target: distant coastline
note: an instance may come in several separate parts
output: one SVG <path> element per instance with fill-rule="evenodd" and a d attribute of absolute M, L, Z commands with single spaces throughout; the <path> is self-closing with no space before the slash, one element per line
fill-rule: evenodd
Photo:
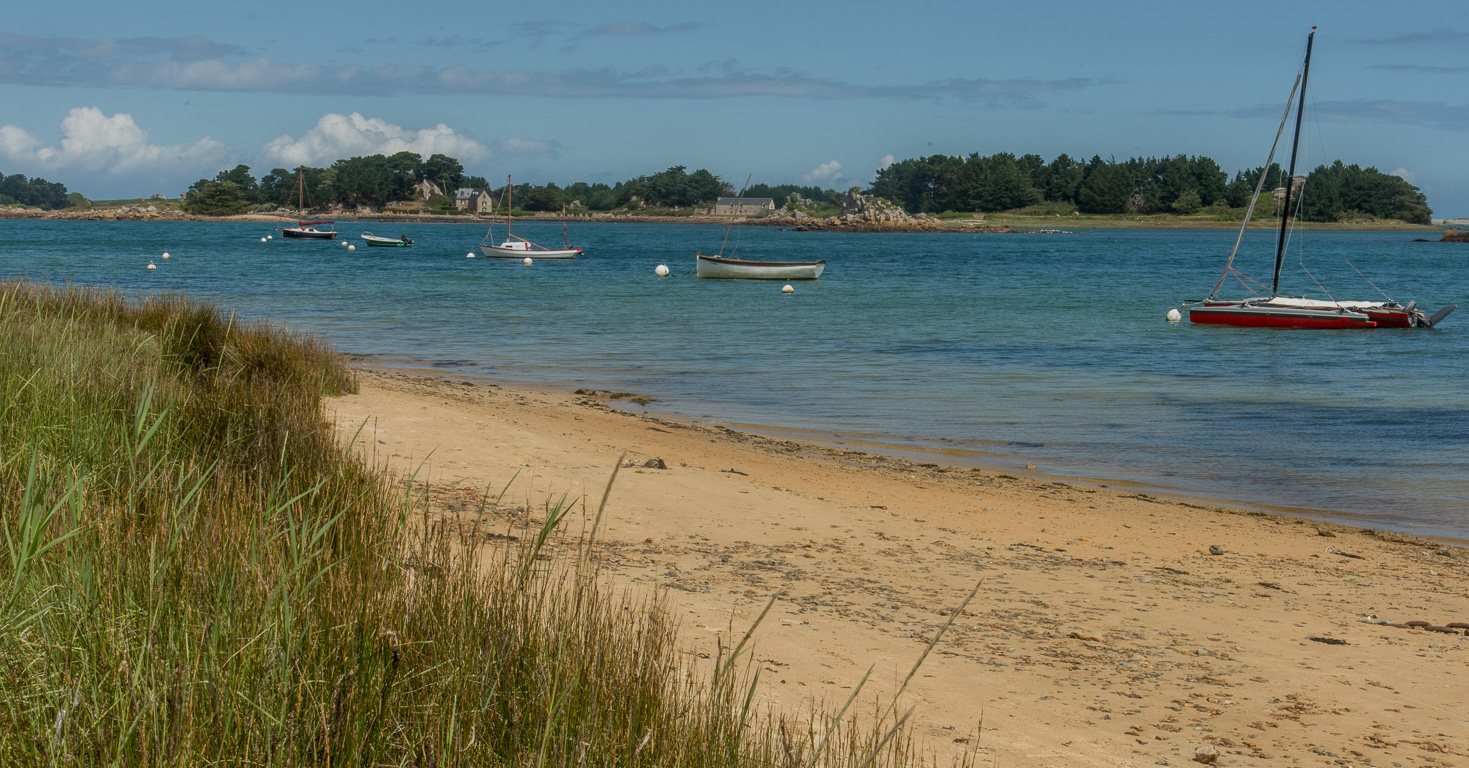
<path fill-rule="evenodd" d="M 1118 214 L 1051 217 L 1002 213 L 976 214 L 971 218 L 926 218 L 904 221 L 843 222 L 840 217 L 738 217 L 733 221 L 744 226 L 762 226 L 807 231 L 977 233 L 1032 233 L 1037 231 L 1079 233 L 1096 229 L 1179 229 L 1222 230 L 1237 229 L 1240 222 L 1212 218 L 1205 215 L 1186 216 L 1175 214 L 1143 215 Z M 174 201 L 143 201 L 49 211 L 33 208 L 0 208 L 0 219 L 72 220 L 77 221 L 148 221 L 253 222 L 290 225 L 298 219 L 279 213 L 251 213 L 222 216 L 209 216 L 184 213 Z M 344 222 L 383 222 L 423 224 L 488 224 L 497 217 L 470 214 L 452 215 L 328 211 L 310 214 Z M 730 217 L 696 213 L 672 216 L 619 212 L 571 215 L 572 224 L 730 224 Z M 1445 231 L 1453 227 L 1442 225 L 1418 225 L 1390 219 L 1331 223 L 1297 222 L 1297 229 L 1352 231 Z M 554 213 L 517 214 L 516 221 L 561 221 L 561 215 Z M 1271 229 L 1277 225 L 1270 218 L 1264 218 L 1251 224 L 1251 229 Z"/>

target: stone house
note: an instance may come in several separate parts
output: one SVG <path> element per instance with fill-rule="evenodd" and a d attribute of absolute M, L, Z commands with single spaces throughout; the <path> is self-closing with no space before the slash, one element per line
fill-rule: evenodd
<path fill-rule="evenodd" d="M 462 210 L 469 210 L 476 213 L 487 213 L 493 209 L 493 201 L 488 191 L 481 188 L 460 188 L 455 190 L 453 199 L 455 207 Z"/>
<path fill-rule="evenodd" d="M 454 206 L 459 209 L 467 209 L 477 213 L 488 213 L 493 210 L 494 202 L 487 190 L 480 188 L 460 188 L 455 191 L 454 198 Z"/>
<path fill-rule="evenodd" d="M 714 208 L 714 215 L 755 215 L 763 211 L 772 211 L 776 209 L 775 201 L 771 198 L 718 198 Z"/>

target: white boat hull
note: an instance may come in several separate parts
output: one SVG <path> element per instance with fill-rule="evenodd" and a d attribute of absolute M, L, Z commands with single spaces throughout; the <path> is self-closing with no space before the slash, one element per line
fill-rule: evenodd
<path fill-rule="evenodd" d="M 538 249 L 530 248 L 526 243 L 515 241 L 510 241 L 498 246 L 482 244 L 478 247 L 486 257 L 493 258 L 521 259 L 528 257 L 535 259 L 574 259 L 583 253 L 581 248 L 561 249 Z"/>
<path fill-rule="evenodd" d="M 802 280 L 811 280 L 818 279 L 824 270 L 825 260 L 810 262 L 770 262 L 742 260 L 713 257 L 696 254 L 696 277 L 701 278 L 737 279 Z"/>

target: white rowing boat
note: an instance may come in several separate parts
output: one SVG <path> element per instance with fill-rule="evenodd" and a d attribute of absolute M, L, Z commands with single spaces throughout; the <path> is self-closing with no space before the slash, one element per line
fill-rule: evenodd
<path fill-rule="evenodd" d="M 825 267 L 825 259 L 811 262 L 778 262 L 745 260 L 708 256 L 696 253 L 696 277 L 701 278 L 794 280 L 813 280 L 819 278 Z"/>

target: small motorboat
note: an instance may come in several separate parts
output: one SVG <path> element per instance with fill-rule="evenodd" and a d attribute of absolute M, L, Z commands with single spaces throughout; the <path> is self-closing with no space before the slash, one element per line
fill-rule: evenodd
<path fill-rule="evenodd" d="M 414 241 L 401 234 L 397 239 L 377 236 L 364 232 L 360 236 L 368 245 L 382 247 L 407 247 L 412 246 Z"/>

